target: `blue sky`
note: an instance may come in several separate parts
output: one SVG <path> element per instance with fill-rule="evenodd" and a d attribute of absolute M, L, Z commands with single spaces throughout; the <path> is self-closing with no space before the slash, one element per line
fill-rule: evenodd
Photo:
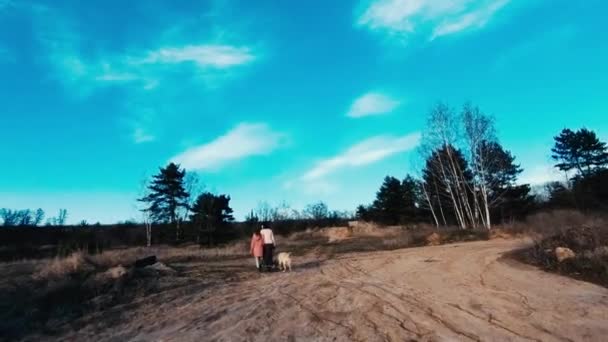
<path fill-rule="evenodd" d="M 321 199 L 334 209 L 351 210 L 358 204 L 370 202 L 386 173 L 400 177 L 415 170 L 415 149 L 429 109 L 439 99 L 457 107 L 470 100 L 496 117 L 501 143 L 515 154 L 525 171 L 521 180 L 538 184 L 558 176 L 550 169 L 549 151 L 553 136 L 562 128 L 588 126 L 608 141 L 608 44 L 605 17 L 608 7 L 604 1 L 480 0 L 265 1 L 52 1 L 0 0 L 0 145 L 4 163 L 0 171 L 0 208 L 43 208 L 51 215 L 61 208 L 68 208 L 71 221 L 112 222 L 138 217 L 135 205 L 143 180 L 169 161 L 176 161 L 189 170 L 198 172 L 207 190 L 230 194 L 239 219 L 262 200 L 275 204 L 284 201 L 296 208 Z"/>

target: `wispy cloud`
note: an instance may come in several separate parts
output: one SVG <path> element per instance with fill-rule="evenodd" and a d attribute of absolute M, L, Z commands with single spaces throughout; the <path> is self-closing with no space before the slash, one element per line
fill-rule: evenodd
<path fill-rule="evenodd" d="M 366 116 L 383 114 L 393 111 L 399 104 L 399 102 L 384 94 L 373 92 L 369 92 L 356 99 L 351 106 L 347 114 L 348 117 L 357 118 Z"/>
<path fill-rule="evenodd" d="M 91 55 L 82 54 L 83 46 L 87 37 L 82 37 L 73 20 L 54 8 L 43 5 L 22 6 L 31 15 L 38 43 L 43 49 L 43 56 L 49 67 L 49 75 L 63 84 L 77 95 L 87 95 L 97 88 L 108 86 L 126 86 L 148 91 L 156 89 L 161 83 L 173 81 L 177 74 L 182 78 L 181 82 L 202 80 L 219 85 L 221 80 L 233 77 L 234 73 L 228 70 L 250 63 L 256 59 L 256 55 L 250 47 L 242 45 L 236 46 L 214 39 L 214 43 L 196 42 L 192 44 L 178 45 L 166 44 L 164 40 L 159 40 L 158 45 L 145 48 L 129 49 L 127 53 L 100 50 Z M 182 66 L 194 66 L 197 72 L 180 73 Z"/>
<path fill-rule="evenodd" d="M 147 57 L 141 62 L 146 63 L 167 63 L 171 64 L 188 62 L 193 63 L 202 68 L 215 68 L 222 69 L 244 64 L 248 63 L 254 60 L 254 56 L 248 47 L 239 47 L 228 45 L 188 45 L 183 47 L 165 47 L 149 53 Z"/>
<path fill-rule="evenodd" d="M 69 86 L 76 86 L 89 91 L 97 87 L 112 85 L 125 85 L 134 83 L 142 90 L 153 90 L 164 80 L 173 75 L 171 68 L 158 68 L 159 65 L 177 65 L 183 63 L 193 63 L 202 73 L 192 75 L 216 80 L 226 75 L 227 70 L 237 66 L 246 64 L 254 60 L 254 55 L 248 48 L 225 45 L 211 45 L 189 46 L 182 48 L 163 48 L 149 52 L 141 52 L 139 57 L 134 57 L 130 55 L 113 55 L 109 54 L 93 60 L 86 60 L 76 53 L 78 41 L 64 42 L 59 47 L 56 41 L 48 47 L 50 51 L 48 58 L 55 71 L 55 76 Z"/>
<path fill-rule="evenodd" d="M 481 28 L 487 24 L 494 14 L 505 6 L 511 0 L 495 0 L 490 2 L 486 5 L 446 20 L 437 26 L 433 32 L 431 39 L 459 32 L 467 29 L 476 28 Z"/>
<path fill-rule="evenodd" d="M 301 176 L 301 181 L 316 181 L 341 169 L 348 168 L 365 166 L 382 160 L 389 157 L 412 149 L 418 145 L 420 138 L 420 133 L 416 132 L 411 134 L 396 137 L 388 135 L 376 136 L 362 141 L 352 146 L 342 153 L 330 158 L 320 161 L 311 169 Z"/>
<path fill-rule="evenodd" d="M 371 30 L 387 32 L 392 35 L 424 34 L 431 39 L 468 30 L 485 26 L 494 15 L 498 11 L 508 4 L 510 0 L 456 0 L 448 1 L 426 0 L 373 0 L 358 19 L 358 25 L 367 27 Z"/>
<path fill-rule="evenodd" d="M 230 163 L 253 156 L 265 155 L 269 154 L 281 146 L 284 140 L 284 134 L 272 130 L 268 125 L 259 123 L 241 123 L 232 130 L 210 142 L 199 146 L 192 147 L 172 158 L 171 161 L 178 163 L 183 167 L 190 170 L 205 170 L 210 171 L 217 170 Z"/>
<path fill-rule="evenodd" d="M 123 67 L 118 69 L 107 61 L 98 66 L 93 74 L 94 80 L 101 82 L 127 82 L 139 80 L 142 78 L 133 71 L 128 71 Z"/>
<path fill-rule="evenodd" d="M 129 136 L 135 144 L 140 144 L 152 142 L 156 140 L 160 130 L 162 130 L 161 119 L 158 112 L 152 107 L 148 107 L 143 104 L 144 103 L 134 102 L 125 106 L 127 115 L 123 118 L 122 123 L 124 127 L 129 130 Z"/>
<path fill-rule="evenodd" d="M 139 144 L 154 141 L 156 137 L 153 135 L 147 132 L 144 128 L 140 127 L 136 127 L 134 130 L 133 135 L 133 139 L 136 144 Z"/>
<path fill-rule="evenodd" d="M 553 165 L 547 164 L 543 164 L 532 166 L 528 168 L 524 168 L 524 170 L 519 178 L 519 183 L 522 184 L 538 185 L 542 185 L 549 182 L 556 181 L 564 181 L 566 178 L 564 173 L 557 170 Z"/>
<path fill-rule="evenodd" d="M 117 50 L 101 45 L 92 50 L 87 47 L 88 36 L 79 27 L 78 19 L 51 5 L 29 5 L 19 4 L 23 12 L 30 16 L 35 36 L 35 43 L 40 49 L 38 61 L 46 72 L 43 80 L 60 83 L 69 97 L 83 98 L 109 87 L 117 88 L 121 94 L 119 101 L 123 101 L 125 111 L 118 120 L 125 135 L 134 143 L 139 144 L 151 142 L 161 138 L 166 130 L 163 126 L 163 116 L 179 112 L 174 108 L 182 106 L 183 92 L 192 89 L 204 89 L 215 88 L 241 75 L 241 67 L 256 60 L 258 49 L 251 48 L 245 44 L 231 45 L 227 40 L 241 41 L 240 37 L 209 37 L 208 41 L 187 38 L 193 36 L 185 34 L 168 39 L 160 34 L 157 42 L 148 42 L 146 46 L 138 45 Z M 3 58 L 0 49 L 0 63 Z"/>

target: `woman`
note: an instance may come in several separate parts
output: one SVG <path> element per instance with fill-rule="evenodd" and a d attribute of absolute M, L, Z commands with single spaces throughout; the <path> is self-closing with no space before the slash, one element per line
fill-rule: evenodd
<path fill-rule="evenodd" d="M 260 233 L 260 229 L 257 229 L 253 234 L 251 239 L 250 248 L 250 252 L 254 257 L 256 265 L 256 267 L 260 272 L 261 270 L 261 261 L 263 254 L 263 239 L 261 234 Z"/>
<path fill-rule="evenodd" d="M 264 268 L 269 271 L 272 270 L 274 262 L 273 261 L 273 251 L 276 245 L 273 233 L 271 229 L 267 226 L 262 225 L 262 229 L 260 230 L 260 234 L 263 240 L 263 250 Z"/>

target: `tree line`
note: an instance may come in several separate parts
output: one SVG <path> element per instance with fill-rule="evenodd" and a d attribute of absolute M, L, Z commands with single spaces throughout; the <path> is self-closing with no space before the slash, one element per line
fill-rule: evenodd
<path fill-rule="evenodd" d="M 608 152 L 605 143 L 600 141 L 594 131 L 583 128 L 578 130 L 564 129 L 554 138 L 555 144 L 551 151 L 556 168 L 566 173 L 565 182 L 552 182 L 546 185 L 543 194 L 533 194 L 530 184 L 518 184 L 518 177 L 523 171 L 510 151 L 504 148 L 498 140 L 493 118 L 471 104 L 465 104 L 458 113 L 446 104 L 439 103 L 431 110 L 418 152 L 423 165 L 418 171 L 418 177 L 409 174 L 402 180 L 390 176 L 386 176 L 372 204 L 358 206 L 356 213 L 359 219 L 392 225 L 416 222 L 432 222 L 438 227 L 457 226 L 463 229 L 470 228 L 491 229 L 496 222 L 501 223 L 523 218 L 534 210 L 558 207 L 569 207 L 581 210 L 598 210 L 608 205 L 608 170 Z"/>
<path fill-rule="evenodd" d="M 608 150 L 605 142 L 600 141 L 595 132 L 585 128 L 577 130 L 564 129 L 554 138 L 555 142 L 551 156 L 556 163 L 555 167 L 564 173 L 566 182 L 551 182 L 544 187 L 547 197 L 545 201 L 550 208 L 573 208 L 583 211 L 605 211 L 608 207 Z"/>
<path fill-rule="evenodd" d="M 518 179 L 523 170 L 513 154 L 500 143 L 493 118 L 472 104 L 465 104 L 458 110 L 440 102 L 430 110 L 417 155 L 417 167 L 403 178 L 385 177 L 372 203 L 358 206 L 355 213 L 332 210 L 323 202 L 309 204 L 301 211 L 292 208 L 284 202 L 274 206 L 262 201 L 247 214 L 243 222 L 236 222 L 230 205 L 231 195 L 205 191 L 196 173 L 188 172 L 175 163 L 169 163 L 143 184 L 142 194 L 138 199 L 142 216 L 141 223 L 128 223 L 113 225 L 111 243 L 141 243 L 141 234 L 145 234 L 145 244 L 193 241 L 204 244 L 223 242 L 248 234 L 263 223 L 271 224 L 277 233 L 287 233 L 312 227 L 343 225 L 353 219 L 372 221 L 387 225 L 407 225 L 422 222 L 431 223 L 438 227 L 456 226 L 465 229 L 470 228 L 491 229 L 494 225 L 521 219 L 535 210 L 558 208 L 575 208 L 583 211 L 608 209 L 608 151 L 605 142 L 600 141 L 595 132 L 586 128 L 576 130 L 564 129 L 555 137 L 551 155 L 557 169 L 564 174 L 564 182 L 550 182 L 534 192 L 529 184 L 519 184 Z M 5 227 L 40 226 L 45 218 L 44 210 L 22 210 L 0 209 L 0 220 Z M 46 225 L 62 227 L 66 224 L 67 210 L 61 209 L 57 215 L 46 220 Z M 94 236 L 80 239 L 98 248 L 99 234 L 81 230 L 80 235 Z M 121 234 L 126 229 L 136 229 L 133 233 Z M 88 227 L 88 222 L 82 221 L 78 227 Z M 20 232 L 19 241 L 27 242 Z"/>
<path fill-rule="evenodd" d="M 197 175 L 188 172 L 175 163 L 169 163 L 166 167 L 160 168 L 145 187 L 145 194 L 137 200 L 144 205 L 141 210 L 146 228 L 147 242 L 149 246 L 152 242 L 152 224 L 169 224 L 175 228 L 175 242 L 185 241 L 193 236 L 197 243 L 207 243 L 211 244 L 220 236 L 236 226 L 233 210 L 230 206 L 231 196 L 226 194 L 215 194 L 201 189 L 200 182 Z M 253 209 L 246 217 L 244 222 L 239 225 L 243 231 L 251 231 L 263 224 L 272 224 L 279 233 L 292 231 L 315 225 L 319 226 L 333 224 L 352 217 L 349 213 L 330 210 L 325 203 L 319 202 L 308 205 L 301 212 L 294 209 L 284 202 L 275 207 L 265 202 L 260 202 L 257 208 Z M 184 236 L 185 229 L 196 233 Z"/>
<path fill-rule="evenodd" d="M 28 226 L 33 227 L 43 225 L 44 221 L 46 226 L 62 226 L 66 224 L 68 214 L 66 209 L 60 209 L 58 215 L 53 217 L 49 217 L 45 222 L 45 212 L 40 208 L 35 210 L 29 209 L 25 209 L 17 210 L 5 208 L 0 208 L 0 218 L 2 225 L 7 227 L 20 226 Z"/>

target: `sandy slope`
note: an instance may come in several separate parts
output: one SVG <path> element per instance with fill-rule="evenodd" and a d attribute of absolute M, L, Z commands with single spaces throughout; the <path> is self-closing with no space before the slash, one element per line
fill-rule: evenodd
<path fill-rule="evenodd" d="M 608 337 L 608 289 L 548 273 L 501 258 L 502 254 L 521 245 L 522 240 L 494 240 L 489 241 L 381 252 L 342 255 L 320 263 L 312 256 L 296 260 L 296 270 L 292 273 L 257 274 L 248 272 L 248 276 L 221 286 L 194 285 L 152 298 L 124 310 L 110 325 L 96 325 L 94 319 L 89 319 L 86 327 L 63 337 L 68 340 L 90 340 L 185 341 L 459 341 L 473 340 L 494 341 L 606 341 Z M 247 267 L 245 260 L 238 260 L 225 267 Z"/>

